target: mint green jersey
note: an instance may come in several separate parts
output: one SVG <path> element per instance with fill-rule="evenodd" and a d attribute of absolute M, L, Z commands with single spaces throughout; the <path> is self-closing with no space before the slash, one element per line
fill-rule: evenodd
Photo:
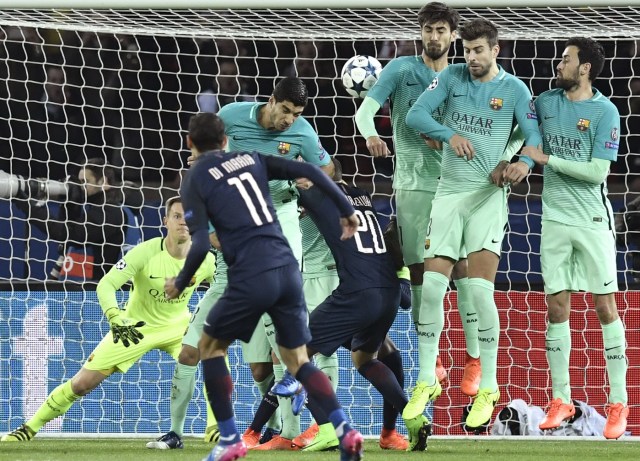
<path fill-rule="evenodd" d="M 300 158 L 307 162 L 320 166 L 328 165 L 331 161 L 330 157 L 323 147 L 317 134 L 309 122 L 302 117 L 298 117 L 286 131 L 268 130 L 261 126 L 258 121 L 259 110 L 266 103 L 244 102 L 235 102 L 226 105 L 219 110 L 218 115 L 224 123 L 230 151 L 244 151 L 251 152 L 255 151 L 265 155 L 272 155 L 294 160 Z M 275 208 L 279 208 L 283 201 L 288 201 L 295 197 L 297 193 L 296 189 L 287 180 L 275 180 L 268 183 Z"/>
<path fill-rule="evenodd" d="M 425 64 L 421 56 L 403 56 L 391 60 L 384 68 L 377 82 L 369 91 L 367 95 L 383 106 L 388 98 L 391 102 L 391 116 L 395 157 L 395 164 L 393 185 L 394 189 L 413 190 L 420 190 L 435 193 L 440 175 L 442 153 L 429 147 L 421 137 L 419 132 L 406 124 L 406 116 L 412 106 L 437 75 L 435 71 Z M 441 123 L 443 106 L 441 105 L 432 114 L 435 120 Z"/>
<path fill-rule="evenodd" d="M 453 64 L 444 69 L 432 82 L 412 107 L 407 116 L 407 124 L 420 132 L 445 143 L 443 147 L 441 178 L 437 191 L 437 195 L 443 195 L 480 190 L 490 186 L 490 174 L 500 161 L 516 123 L 520 126 L 527 145 L 539 146 L 542 141 L 531 93 L 523 82 L 500 67 L 499 72 L 491 81 L 481 82 L 471 78 L 466 64 Z M 447 143 L 455 133 L 469 140 L 475 149 L 475 157 L 469 161 L 456 155 Z M 444 102 L 445 106 L 442 123 L 435 120 L 432 114 Z"/>
<path fill-rule="evenodd" d="M 544 92 L 536 100 L 535 104 L 540 119 L 543 136 L 543 149 L 546 154 L 577 162 L 589 162 L 594 158 L 612 161 L 616 161 L 619 143 L 620 127 L 620 117 L 616 106 L 607 98 L 594 88 L 594 96 L 588 100 L 576 101 L 568 100 L 563 89 L 555 89 Z M 607 187 L 606 180 L 600 184 L 595 184 L 555 171 L 549 166 L 544 167 L 544 184 L 542 196 L 543 208 L 543 219 L 575 226 L 608 229 L 613 229 L 613 217 L 610 203 L 607 197 Z"/>
<path fill-rule="evenodd" d="M 216 250 L 214 251 L 215 257 L 215 267 L 214 284 L 219 285 L 226 286 L 228 282 L 227 274 L 228 268 L 223 256 L 222 252 Z"/>
<path fill-rule="evenodd" d="M 308 216 L 303 216 L 300 220 L 300 226 L 302 233 L 302 250 L 303 254 L 302 265 L 302 271 L 303 279 L 321 274 L 325 274 L 329 272 L 334 273 L 336 268 L 335 262 L 331 252 L 325 241 L 312 219 Z"/>
<path fill-rule="evenodd" d="M 133 281 L 123 317 L 146 322 L 146 326 L 162 327 L 182 324 L 190 315 L 188 303 L 195 289 L 204 281 L 213 282 L 215 263 L 213 255 L 208 253 L 189 285 L 178 298 L 170 300 L 165 297 L 164 284 L 166 279 L 177 276 L 184 265 L 185 259 L 177 259 L 170 255 L 166 248 L 165 239 L 160 236 L 137 245 L 112 267 L 99 283 L 97 289 L 98 300 L 103 310 L 117 306 L 116 291 L 129 281 Z"/>

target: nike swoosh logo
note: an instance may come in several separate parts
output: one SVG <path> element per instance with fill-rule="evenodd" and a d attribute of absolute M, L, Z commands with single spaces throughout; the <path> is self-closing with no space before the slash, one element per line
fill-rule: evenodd
<path fill-rule="evenodd" d="M 555 118 L 555 116 L 544 116 L 545 121 L 546 120 L 548 119 Z"/>
<path fill-rule="evenodd" d="M 426 326 L 435 324 L 437 322 L 433 322 L 429 323 L 417 323 L 418 326 Z"/>
<path fill-rule="evenodd" d="M 608 351 L 619 348 L 620 347 L 622 346 L 616 346 L 614 347 L 606 348 L 605 351 Z"/>
<path fill-rule="evenodd" d="M 459 97 L 466 96 L 466 94 L 455 94 L 455 92 L 452 96 L 455 98 Z"/>
<path fill-rule="evenodd" d="M 612 280 L 606 283 L 604 283 L 604 286 L 607 286 L 614 282 L 614 280 Z"/>
<path fill-rule="evenodd" d="M 475 312 L 473 313 L 468 313 L 465 315 L 469 316 L 473 316 L 477 315 Z"/>
<path fill-rule="evenodd" d="M 250 139 L 246 137 L 242 137 L 234 135 L 233 137 L 232 135 L 233 140 L 239 141 L 244 140 Z"/>
<path fill-rule="evenodd" d="M 406 85 L 409 86 L 415 86 L 420 84 L 418 83 L 410 82 L 406 82 Z"/>
<path fill-rule="evenodd" d="M 165 277 L 160 276 L 156 276 L 150 275 L 149 278 L 152 279 L 161 279 Z"/>
<path fill-rule="evenodd" d="M 478 329 L 478 332 L 483 332 L 488 331 L 494 328 L 492 327 L 485 329 Z"/>
<path fill-rule="evenodd" d="M 492 239 L 492 243 L 499 243 L 500 241 L 501 240 L 496 240 Z"/>

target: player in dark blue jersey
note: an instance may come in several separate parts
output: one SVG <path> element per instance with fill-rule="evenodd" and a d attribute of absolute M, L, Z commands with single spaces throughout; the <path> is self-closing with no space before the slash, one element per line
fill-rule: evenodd
<path fill-rule="evenodd" d="M 333 222 L 339 218 L 340 212 L 331 199 L 322 189 L 315 186 L 300 192 L 299 202 L 317 226 L 333 255 L 340 281 L 335 291 L 310 314 L 309 323 L 312 339 L 307 346 L 310 357 L 317 352 L 329 356 L 342 346 L 351 350 L 352 360 L 358 371 L 378 389 L 385 400 L 401 412 L 407 404 L 407 399 L 396 375 L 384 362 L 376 358 L 395 319 L 400 301 L 399 281 L 385 242 L 370 195 L 364 190 L 348 185 L 339 178 L 333 178 L 339 180 L 339 187 L 355 209 L 359 224 L 353 239 L 342 240 L 340 227 Z M 422 415 L 405 422 L 409 431 L 409 451 L 424 450 L 430 430 L 429 421 Z M 309 396 L 309 407 L 315 415 L 314 407 L 320 404 L 313 396 Z M 385 349 L 390 353 L 394 351 L 393 343 L 387 343 Z M 316 418 L 318 425 L 329 422 Z M 278 384 L 273 388 L 278 393 Z"/>
<path fill-rule="evenodd" d="M 236 339 L 248 341 L 262 315 L 266 312 L 270 314 L 276 327 L 276 337 L 284 363 L 321 406 L 321 410 L 333 424 L 340 439 L 341 460 L 361 460 L 363 438 L 350 424 L 335 395 L 327 377 L 309 362 L 305 346 L 311 337 L 307 326 L 308 316 L 302 293 L 302 281 L 298 265 L 278 223 L 268 189 L 268 180 L 307 178 L 334 200 L 340 212 L 339 222 L 343 229 L 341 237 L 347 239 L 353 236 L 358 226 L 358 219 L 351 204 L 323 172 L 311 165 L 253 153 L 239 152 L 225 153 L 226 138 L 222 121 L 216 115 L 207 113 L 194 116 L 190 121 L 187 143 L 198 160 L 187 174 L 181 187 L 186 219 L 192 238 L 192 244 L 183 269 L 176 278 L 167 280 L 165 287 L 167 298 L 172 299 L 180 294 L 209 250 L 208 221 L 215 227 L 228 268 L 228 288 L 209 313 L 199 345 L 206 388 L 220 431 L 220 441 L 208 456 L 207 461 L 226 461 L 246 456 L 247 449 L 236 428 L 231 399 L 233 385 L 224 358 L 229 344 Z"/>

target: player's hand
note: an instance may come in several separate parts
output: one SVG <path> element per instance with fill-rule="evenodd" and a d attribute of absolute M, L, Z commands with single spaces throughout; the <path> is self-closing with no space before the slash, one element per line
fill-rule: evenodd
<path fill-rule="evenodd" d="M 313 187 L 313 182 L 306 178 L 297 178 L 295 182 L 296 182 L 296 187 L 302 190 L 307 190 Z"/>
<path fill-rule="evenodd" d="M 187 159 L 187 165 L 190 166 L 196 161 L 197 157 L 193 155 L 190 155 Z"/>
<path fill-rule="evenodd" d="M 137 344 L 144 338 L 144 335 L 137 329 L 145 325 L 145 321 L 139 321 L 134 323 L 130 320 L 120 316 L 118 308 L 113 307 L 108 309 L 105 313 L 109 322 L 112 333 L 114 343 L 121 341 L 124 347 L 129 347 L 130 343 Z"/>
<path fill-rule="evenodd" d="M 431 148 L 435 150 L 440 151 L 442 150 L 442 142 L 434 139 L 425 135 L 421 133 L 420 135 L 427 145 Z"/>
<path fill-rule="evenodd" d="M 491 183 L 496 185 L 496 186 L 501 188 L 508 185 L 508 181 L 505 181 L 504 176 L 504 172 L 510 164 L 509 162 L 505 161 L 500 161 L 491 173 L 490 178 Z"/>
<path fill-rule="evenodd" d="M 388 148 L 387 144 L 378 136 L 371 136 L 366 139 L 366 145 L 368 149 L 370 154 L 375 158 L 380 157 L 386 157 L 390 154 L 390 150 Z"/>
<path fill-rule="evenodd" d="M 346 240 L 352 237 L 356 233 L 358 228 L 360 224 L 359 219 L 355 213 L 347 217 L 340 218 L 340 222 L 343 232 L 341 236 L 341 240 Z"/>
<path fill-rule="evenodd" d="M 463 157 L 468 160 L 472 160 L 475 155 L 475 150 L 471 142 L 465 138 L 455 133 L 448 141 L 449 146 L 452 148 L 458 157 Z"/>
<path fill-rule="evenodd" d="M 176 278 L 174 277 L 166 279 L 164 287 L 165 295 L 167 299 L 175 299 L 180 295 L 181 291 L 175 286 L 175 282 Z"/>
<path fill-rule="evenodd" d="M 542 146 L 535 147 L 531 146 L 524 146 L 521 151 L 521 155 L 526 156 L 532 159 L 535 163 L 543 166 L 548 163 L 549 156 L 545 154 L 542 150 Z"/>
<path fill-rule="evenodd" d="M 529 166 L 523 161 L 518 161 L 518 162 L 510 164 L 506 168 L 503 173 L 503 185 L 510 185 L 514 186 L 518 184 L 525 179 L 528 174 L 530 170 Z"/>

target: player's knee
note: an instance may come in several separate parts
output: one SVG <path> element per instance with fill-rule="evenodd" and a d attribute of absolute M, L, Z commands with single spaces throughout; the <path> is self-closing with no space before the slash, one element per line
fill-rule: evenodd
<path fill-rule="evenodd" d="M 452 270 L 452 278 L 453 280 L 457 280 L 462 278 L 466 278 L 468 275 L 467 270 L 468 272 L 468 267 L 466 258 L 457 262 L 454 266 Z"/>
<path fill-rule="evenodd" d="M 200 357 L 199 350 L 191 346 L 183 345 L 178 357 L 178 362 L 183 365 L 194 366 L 198 364 Z"/>
<path fill-rule="evenodd" d="M 272 374 L 273 370 L 272 363 L 268 362 L 262 362 L 260 363 L 250 363 L 250 367 L 253 379 L 257 382 L 261 382 L 265 380 Z"/>
<path fill-rule="evenodd" d="M 381 359 L 399 350 L 397 348 L 396 346 L 388 335 L 387 335 L 384 341 L 380 347 L 378 351 L 378 358 Z"/>

